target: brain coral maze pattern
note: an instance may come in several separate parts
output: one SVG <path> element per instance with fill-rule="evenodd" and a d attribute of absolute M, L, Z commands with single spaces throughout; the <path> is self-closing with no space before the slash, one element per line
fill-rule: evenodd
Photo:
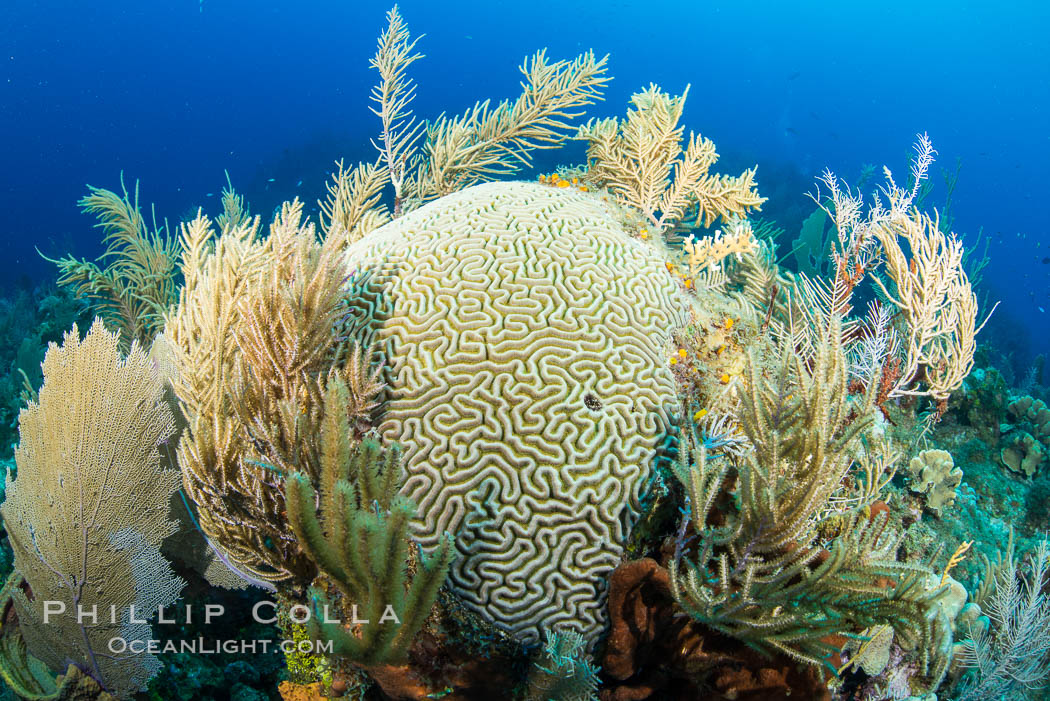
<path fill-rule="evenodd" d="M 656 453 L 667 433 L 676 397 L 665 354 L 670 330 L 681 321 L 676 285 L 655 253 L 626 235 L 606 205 L 593 195 L 525 183 L 491 183 L 461 191 L 409 213 L 353 245 L 347 255 L 355 337 L 365 342 L 378 341 L 388 366 L 389 398 L 380 431 L 385 441 L 402 443 L 406 448 L 404 493 L 419 505 L 417 535 L 427 548 L 446 530 L 455 535 L 459 555 L 450 575 L 451 584 L 464 603 L 523 641 L 536 642 L 544 629 L 572 628 L 593 639 L 604 623 L 604 578 L 619 561 Z"/>

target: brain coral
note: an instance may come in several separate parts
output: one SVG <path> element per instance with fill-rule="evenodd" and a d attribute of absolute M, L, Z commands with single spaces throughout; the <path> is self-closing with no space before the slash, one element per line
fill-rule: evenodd
<path fill-rule="evenodd" d="M 666 358 L 670 330 L 684 320 L 676 285 L 657 254 L 627 236 L 603 202 L 593 195 L 529 183 L 488 183 L 449 195 L 397 219 L 349 248 L 350 297 L 359 339 L 378 342 L 388 365 L 390 393 L 380 431 L 384 439 L 406 445 L 404 493 L 421 506 L 416 531 L 426 548 L 445 529 L 455 535 L 459 555 L 450 575 L 451 585 L 465 603 L 523 641 L 537 642 L 543 629 L 571 628 L 593 639 L 604 623 L 605 576 L 616 566 L 651 473 L 652 462 L 669 429 L 677 399 Z"/>

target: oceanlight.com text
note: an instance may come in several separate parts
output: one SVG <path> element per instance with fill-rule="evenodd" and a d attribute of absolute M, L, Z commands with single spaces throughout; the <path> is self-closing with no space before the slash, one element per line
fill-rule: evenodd
<path fill-rule="evenodd" d="M 158 654 L 180 653 L 199 655 L 219 654 L 238 655 L 265 653 L 278 649 L 285 654 L 297 652 L 307 654 L 331 654 L 334 650 L 332 640 L 286 640 L 276 641 L 268 639 L 244 640 L 211 640 L 200 638 L 194 640 L 164 641 L 154 639 L 148 640 L 129 640 L 119 637 L 113 637 L 108 644 L 109 652 L 116 655 L 128 653 L 137 655 L 145 653 Z"/>

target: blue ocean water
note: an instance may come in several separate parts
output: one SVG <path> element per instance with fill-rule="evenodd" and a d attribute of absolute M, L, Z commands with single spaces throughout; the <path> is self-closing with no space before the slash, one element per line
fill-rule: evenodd
<path fill-rule="evenodd" d="M 411 67 L 419 86 L 415 112 L 423 118 L 464 110 L 476 100 L 513 98 L 519 89 L 517 67 L 524 57 L 545 46 L 554 58 L 570 58 L 588 48 L 609 56 L 613 83 L 588 116 L 622 115 L 631 94 L 652 81 L 675 94 L 692 84 L 684 122 L 717 143 L 726 173 L 757 163 L 759 191 L 770 198 L 763 211 L 791 231 L 812 208 L 813 179 L 826 166 L 854 182 L 863 164 L 888 165 L 902 175 L 916 133 L 927 131 L 939 152 L 938 167 L 962 166 L 953 201 L 954 229 L 970 243 L 981 229 L 991 240 L 984 292 L 1002 304 L 984 333 L 1022 362 L 1050 346 L 1050 246 L 1045 213 L 1050 166 L 1050 5 L 1044 2 L 625 2 L 407 2 L 399 7 L 426 58 Z M 118 190 L 121 171 L 172 224 L 201 207 L 215 213 L 226 172 L 258 213 L 296 195 L 313 207 L 335 159 L 372 160 L 377 121 L 366 107 L 376 76 L 367 66 L 390 3 L 317 1 L 178 0 L 79 2 L 7 0 L 0 10 L 0 208 L 4 213 L 0 278 L 7 287 L 54 275 L 54 268 L 36 254 L 96 257 L 100 235 L 75 205 L 88 184 Z M 540 169 L 584 159 L 581 145 L 536 157 Z"/>

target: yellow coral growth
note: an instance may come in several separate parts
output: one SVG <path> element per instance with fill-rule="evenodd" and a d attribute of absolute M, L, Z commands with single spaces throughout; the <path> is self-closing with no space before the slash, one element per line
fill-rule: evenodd
<path fill-rule="evenodd" d="M 755 169 L 749 169 L 739 176 L 716 175 L 708 172 L 718 158 L 713 142 L 691 132 L 683 152 L 684 126 L 679 124 L 688 92 L 674 98 L 652 83 L 649 88 L 632 96 L 633 108 L 622 122 L 614 118 L 592 121 L 580 128 L 577 138 L 588 141 L 589 176 L 599 182 L 603 182 L 620 201 L 641 211 L 658 231 L 665 231 L 683 218 L 687 211 L 695 209 L 697 221 L 708 227 L 719 217 L 726 219 L 732 214 L 743 215 L 751 208 L 758 208 L 765 200 L 754 189 Z"/>
<path fill-rule="evenodd" d="M 974 541 L 966 541 L 959 545 L 953 553 L 943 571 L 940 581 L 940 586 L 944 586 L 947 582 L 950 570 L 961 562 L 965 557 Z"/>

